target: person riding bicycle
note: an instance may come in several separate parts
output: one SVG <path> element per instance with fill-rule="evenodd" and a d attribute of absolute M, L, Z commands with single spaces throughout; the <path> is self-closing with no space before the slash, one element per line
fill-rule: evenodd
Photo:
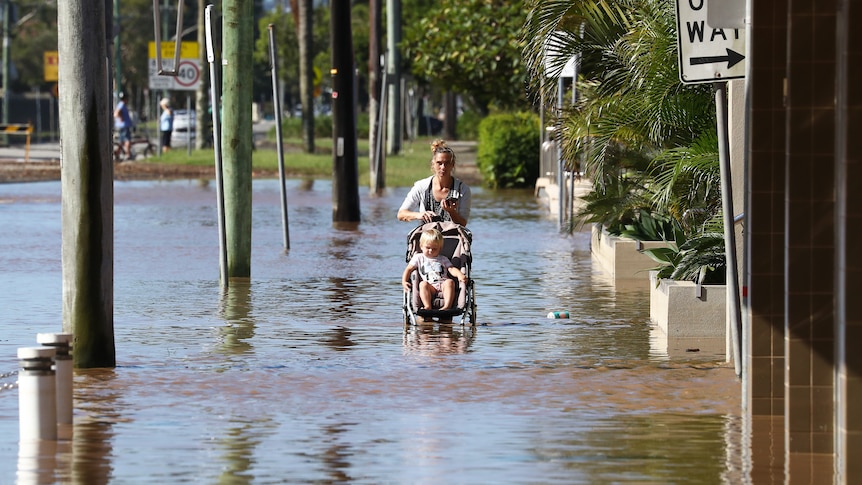
<path fill-rule="evenodd" d="M 114 111 L 114 127 L 118 134 L 118 138 L 121 145 L 126 156 L 129 160 L 133 159 L 131 147 L 131 134 L 133 123 L 127 106 L 125 93 L 121 92 L 118 95 L 119 101 Z"/>

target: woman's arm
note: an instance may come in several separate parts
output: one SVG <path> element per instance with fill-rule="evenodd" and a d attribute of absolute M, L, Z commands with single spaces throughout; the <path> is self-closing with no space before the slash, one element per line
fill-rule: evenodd
<path fill-rule="evenodd" d="M 422 201 L 422 197 L 427 188 L 428 183 L 430 183 L 430 179 L 424 179 L 415 183 L 405 198 L 397 213 L 397 220 L 407 222 L 417 220 L 422 220 L 425 222 L 431 222 L 432 218 L 435 214 L 431 211 L 424 210 Z"/>

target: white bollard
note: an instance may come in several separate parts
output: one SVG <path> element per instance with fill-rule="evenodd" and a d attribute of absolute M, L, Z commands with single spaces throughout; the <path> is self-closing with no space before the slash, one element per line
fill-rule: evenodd
<path fill-rule="evenodd" d="M 17 354 L 20 364 L 18 385 L 19 395 L 19 441 L 46 440 L 57 440 L 56 377 L 52 367 L 55 349 L 43 347 L 18 348 Z"/>
<path fill-rule="evenodd" d="M 73 360 L 70 352 L 73 335 L 69 333 L 38 333 L 36 341 L 44 346 L 54 348 L 56 352 L 54 359 L 54 367 L 56 379 L 57 422 L 61 425 L 73 423 Z"/>

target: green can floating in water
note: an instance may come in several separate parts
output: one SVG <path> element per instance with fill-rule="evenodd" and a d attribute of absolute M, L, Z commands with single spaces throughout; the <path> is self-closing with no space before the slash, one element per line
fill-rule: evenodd
<path fill-rule="evenodd" d="M 566 319 L 570 318 L 570 313 L 567 311 L 557 311 L 555 312 L 550 312 L 547 316 L 547 318 L 552 319 Z"/>

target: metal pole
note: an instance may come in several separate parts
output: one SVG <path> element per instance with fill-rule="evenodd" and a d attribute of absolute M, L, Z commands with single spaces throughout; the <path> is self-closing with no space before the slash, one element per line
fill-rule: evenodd
<path fill-rule="evenodd" d="M 385 178 L 381 175 L 385 169 L 385 154 L 384 145 L 386 141 L 386 126 L 387 98 L 388 88 L 387 90 L 388 76 L 385 69 L 381 69 L 381 85 L 380 104 L 378 112 L 377 127 L 375 150 L 373 161 L 378 178 L 382 182 Z M 375 186 L 375 189 L 382 190 L 382 184 L 379 186 Z M 383 60 L 380 66 L 385 67 Z"/>
<path fill-rule="evenodd" d="M 283 224 L 283 243 L 286 250 L 290 249 L 288 218 L 288 210 L 285 181 L 285 170 L 282 133 L 282 112 L 278 87 L 277 60 L 274 25 L 268 24 L 271 69 L 275 125 L 276 123 L 277 150 L 281 197 L 281 205 Z"/>
<path fill-rule="evenodd" d="M 715 82 L 714 86 L 719 145 L 718 143 L 720 164 L 723 217 L 726 263 L 726 284 L 730 302 L 730 314 L 734 365 L 737 376 L 741 376 L 742 369 L 741 362 L 741 316 L 734 223 L 731 170 L 729 153 L 727 90 L 727 82 Z"/>
<path fill-rule="evenodd" d="M 191 105 L 191 97 L 187 94 L 186 111 L 188 119 L 187 124 L 186 135 L 187 155 L 191 157 L 192 149 L 191 137 L 192 129 L 191 122 L 193 118 L 192 114 Z M 197 122 L 197 117 L 195 112 L 194 117 L 195 122 Z"/>
<path fill-rule="evenodd" d="M 114 39 L 114 60 L 115 75 L 114 94 L 118 94 L 121 88 L 122 74 L 121 47 L 121 40 L 120 17 L 119 13 L 120 9 L 120 0 L 114 0 L 113 10 L 114 20 L 114 28 L 117 33 Z M 110 36 L 113 33 L 109 33 Z"/>
<path fill-rule="evenodd" d="M 557 171 L 558 201 L 558 227 L 562 230 L 564 219 L 564 202 L 563 204 L 565 186 L 563 173 L 564 171 L 561 145 L 558 138 L 559 130 L 555 130 L 557 153 L 558 162 Z M 564 93 L 563 92 L 563 80 L 562 76 L 558 78 L 557 101 L 557 118 L 562 114 Z"/>
<path fill-rule="evenodd" d="M 217 199 L 218 225 L 219 235 L 220 273 L 221 284 L 226 290 L 229 286 L 227 252 L 227 241 L 225 227 L 225 213 L 224 192 L 221 144 L 218 93 L 218 74 L 216 65 L 212 27 L 212 13 L 213 5 L 207 5 L 205 14 L 207 59 L 210 66 L 210 85 L 213 131 L 213 140 L 215 163 Z"/>

